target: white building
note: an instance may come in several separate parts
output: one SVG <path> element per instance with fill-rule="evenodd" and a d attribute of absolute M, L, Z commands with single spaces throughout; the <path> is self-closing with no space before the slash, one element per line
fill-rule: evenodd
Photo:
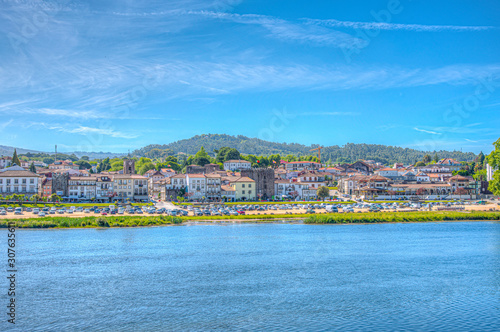
<path fill-rule="evenodd" d="M 309 188 L 309 185 L 305 183 L 296 182 L 288 180 L 275 180 L 275 194 L 276 198 L 281 199 L 290 199 L 309 200 L 317 198 L 317 190 L 315 189 Z"/>
<path fill-rule="evenodd" d="M 206 195 L 207 199 L 211 200 L 216 201 L 220 200 L 221 196 L 221 175 L 214 173 L 216 174 L 206 174 L 206 186 L 207 184 Z"/>
<path fill-rule="evenodd" d="M 374 173 L 387 178 L 394 178 L 400 176 L 401 169 L 390 168 L 386 167 L 376 171 Z"/>
<path fill-rule="evenodd" d="M 134 201 L 144 201 L 148 200 L 148 179 L 143 176 L 135 174 L 117 174 L 113 176 L 113 187 L 114 195 L 113 199 L 118 200 L 125 201 L 129 200 Z"/>
<path fill-rule="evenodd" d="M 313 170 L 317 170 L 323 167 L 322 166 L 321 164 L 316 162 L 302 161 L 297 161 L 295 162 L 287 162 L 285 165 L 285 169 L 288 171 L 296 171 Z"/>
<path fill-rule="evenodd" d="M 416 180 L 419 182 L 428 182 L 430 181 L 430 177 L 426 173 L 420 172 L 416 175 Z"/>
<path fill-rule="evenodd" d="M 451 158 L 444 158 L 446 159 L 442 159 L 436 163 L 438 164 L 436 165 L 443 165 L 447 166 L 450 170 L 451 171 L 457 171 L 461 169 L 462 167 L 461 163 Z"/>
<path fill-rule="evenodd" d="M 186 187 L 187 185 L 186 175 L 184 174 L 179 174 L 170 177 L 170 183 L 166 185 L 168 187 L 165 189 L 182 189 Z"/>
<path fill-rule="evenodd" d="M 326 186 L 326 182 L 324 180 L 324 173 L 320 175 L 320 174 L 309 172 L 305 172 L 307 173 L 299 174 L 298 177 L 298 182 L 308 186 L 309 189 L 317 189 L 322 186 Z"/>
<path fill-rule="evenodd" d="M 97 177 L 86 177 L 80 176 L 82 177 L 70 177 L 68 183 L 68 198 L 76 200 L 91 200 L 92 198 L 96 199 L 96 191 Z"/>
<path fill-rule="evenodd" d="M 112 198 L 114 194 L 113 189 L 113 181 L 111 177 L 109 176 L 98 175 L 97 177 L 96 188 L 96 199 L 103 202 L 107 202 Z"/>
<path fill-rule="evenodd" d="M 29 197 L 35 194 L 38 194 L 38 182 L 40 178 L 37 174 L 31 172 L 23 169 L 22 170 L 16 169 L 19 167 L 14 167 L 0 172 L 0 194 L 5 196 L 15 194 L 23 194 Z"/>
<path fill-rule="evenodd" d="M 224 170 L 229 171 L 227 170 L 231 171 L 242 170 L 251 169 L 251 163 L 245 160 L 229 160 L 225 162 L 224 163 Z"/>
<path fill-rule="evenodd" d="M 491 166 L 488 164 L 487 165 L 487 181 L 492 181 L 493 179 L 494 172 L 498 169 L 495 169 Z"/>
<path fill-rule="evenodd" d="M 12 164 L 12 158 L 10 157 L 5 156 L 0 158 L 0 169 L 2 168 L 6 168 L 11 166 Z"/>
<path fill-rule="evenodd" d="M 170 168 L 163 168 L 159 170 L 161 171 L 160 172 L 166 177 L 171 177 L 175 175 L 176 175 L 176 171 Z"/>
<path fill-rule="evenodd" d="M 200 200 L 204 197 L 206 197 L 206 176 L 203 174 L 186 174 L 186 180 L 188 196 L 190 200 Z"/>

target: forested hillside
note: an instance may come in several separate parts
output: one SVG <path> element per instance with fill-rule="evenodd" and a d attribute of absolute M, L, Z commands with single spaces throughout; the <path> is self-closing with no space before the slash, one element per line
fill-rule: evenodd
<path fill-rule="evenodd" d="M 215 155 L 214 151 L 224 147 L 229 147 L 234 148 L 243 154 L 262 155 L 280 154 L 281 156 L 290 155 L 303 156 L 317 153 L 308 151 L 318 146 L 307 146 L 295 143 L 280 143 L 270 142 L 254 138 L 250 138 L 242 135 L 234 136 L 222 134 L 207 134 L 205 135 L 198 135 L 191 138 L 181 140 L 171 143 L 162 145 L 156 144 L 147 146 L 137 150 L 133 154 L 140 157 L 150 155 L 153 149 L 162 151 L 167 155 L 171 154 L 184 153 L 191 155 L 195 155 L 202 145 L 208 153 L 213 156 Z M 327 146 L 322 151 L 322 160 L 334 163 L 339 162 L 353 162 L 360 159 L 376 160 L 385 164 L 400 162 L 407 164 L 412 164 L 422 159 L 424 155 L 429 154 L 433 156 L 437 153 L 440 158 L 453 158 L 459 161 L 469 161 L 475 159 L 476 155 L 470 152 L 464 153 L 457 151 L 422 151 L 400 147 L 370 144 L 357 144 L 349 143 L 343 146 Z"/>

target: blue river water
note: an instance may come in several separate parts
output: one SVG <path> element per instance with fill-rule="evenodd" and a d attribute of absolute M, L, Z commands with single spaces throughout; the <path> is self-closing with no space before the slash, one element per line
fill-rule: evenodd
<path fill-rule="evenodd" d="M 3 312 L 0 330 L 43 331 L 283 331 L 500 331 L 500 222 L 449 222 L 433 223 L 352 225 L 248 224 L 204 225 L 144 228 L 43 230 L 17 230 L 16 328 L 6 322 L 7 282 L 4 277 L 0 289 Z M 7 231 L 0 230 L 0 244 L 6 248 Z"/>

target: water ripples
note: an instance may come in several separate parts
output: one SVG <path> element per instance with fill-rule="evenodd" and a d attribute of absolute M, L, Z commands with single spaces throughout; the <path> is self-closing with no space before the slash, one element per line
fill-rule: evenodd
<path fill-rule="evenodd" d="M 304 225 L 228 225 L 221 227 L 168 227 L 137 229 L 112 229 L 100 232 L 94 230 L 40 231 L 19 231 L 19 284 L 18 329 L 22 331 L 208 331 L 212 330 L 265 331 L 500 331 L 499 315 L 500 301 L 500 223 L 434 223 L 399 225 L 356 225 L 340 227 L 323 227 Z"/>

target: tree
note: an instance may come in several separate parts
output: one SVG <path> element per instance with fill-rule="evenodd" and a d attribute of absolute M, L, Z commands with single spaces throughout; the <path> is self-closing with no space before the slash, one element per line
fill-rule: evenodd
<path fill-rule="evenodd" d="M 17 154 L 17 150 L 15 148 L 12 159 L 12 164 L 18 164 L 16 165 L 21 166 L 21 163 L 19 159 Z"/>
<path fill-rule="evenodd" d="M 210 163 L 211 161 L 210 157 L 206 151 L 205 150 L 203 146 L 202 145 L 200 149 L 195 155 L 193 161 L 194 164 L 201 166 L 203 166 Z"/>
<path fill-rule="evenodd" d="M 240 158 L 240 152 L 237 150 L 233 148 L 226 152 L 225 160 L 223 161 L 232 160 L 239 160 Z"/>
<path fill-rule="evenodd" d="M 213 151 L 217 153 L 216 158 L 216 162 L 218 163 L 222 163 L 226 161 L 227 160 L 226 157 L 227 153 L 232 149 L 229 147 L 223 147 L 219 149 Z"/>
<path fill-rule="evenodd" d="M 415 166 L 416 167 L 420 167 L 425 166 L 425 162 L 421 161 L 420 161 L 416 163 Z"/>
<path fill-rule="evenodd" d="M 473 176 L 473 178 L 477 181 L 486 181 L 487 176 L 487 172 L 486 169 L 482 169 L 477 171 L 476 172 Z"/>
<path fill-rule="evenodd" d="M 88 161 L 84 160 L 79 160 L 74 162 L 75 165 L 79 165 L 79 169 L 81 170 L 86 169 L 91 169 L 92 167 L 92 166 Z"/>
<path fill-rule="evenodd" d="M 144 164 L 139 168 L 139 174 L 143 175 L 148 171 L 154 169 L 155 169 L 155 165 L 151 162 Z"/>
<path fill-rule="evenodd" d="M 36 173 L 36 168 L 33 162 L 32 162 L 29 169 L 31 172 Z"/>
<path fill-rule="evenodd" d="M 488 189 L 496 196 L 500 196 L 500 139 L 499 139 L 493 144 L 495 148 L 490 154 L 487 158 L 488 162 L 488 164 L 496 170 L 493 175 L 493 179 L 489 183 Z"/>
<path fill-rule="evenodd" d="M 35 194 L 31 196 L 30 199 L 31 201 L 35 202 L 35 206 L 37 204 L 40 199 L 40 196 L 37 194 Z"/>
<path fill-rule="evenodd" d="M 437 163 L 439 160 L 437 153 L 435 153 L 434 156 L 433 161 L 435 161 Z"/>
<path fill-rule="evenodd" d="M 317 189 L 317 196 L 324 200 L 325 198 L 330 196 L 328 187 L 324 186 L 322 186 Z"/>
<path fill-rule="evenodd" d="M 426 165 L 427 164 L 431 162 L 431 158 L 430 155 L 426 154 L 423 158 L 422 162 L 423 161 Z"/>
<path fill-rule="evenodd" d="M 26 195 L 25 194 L 16 195 L 18 196 L 18 199 L 21 205 L 23 204 L 26 199 Z"/>

